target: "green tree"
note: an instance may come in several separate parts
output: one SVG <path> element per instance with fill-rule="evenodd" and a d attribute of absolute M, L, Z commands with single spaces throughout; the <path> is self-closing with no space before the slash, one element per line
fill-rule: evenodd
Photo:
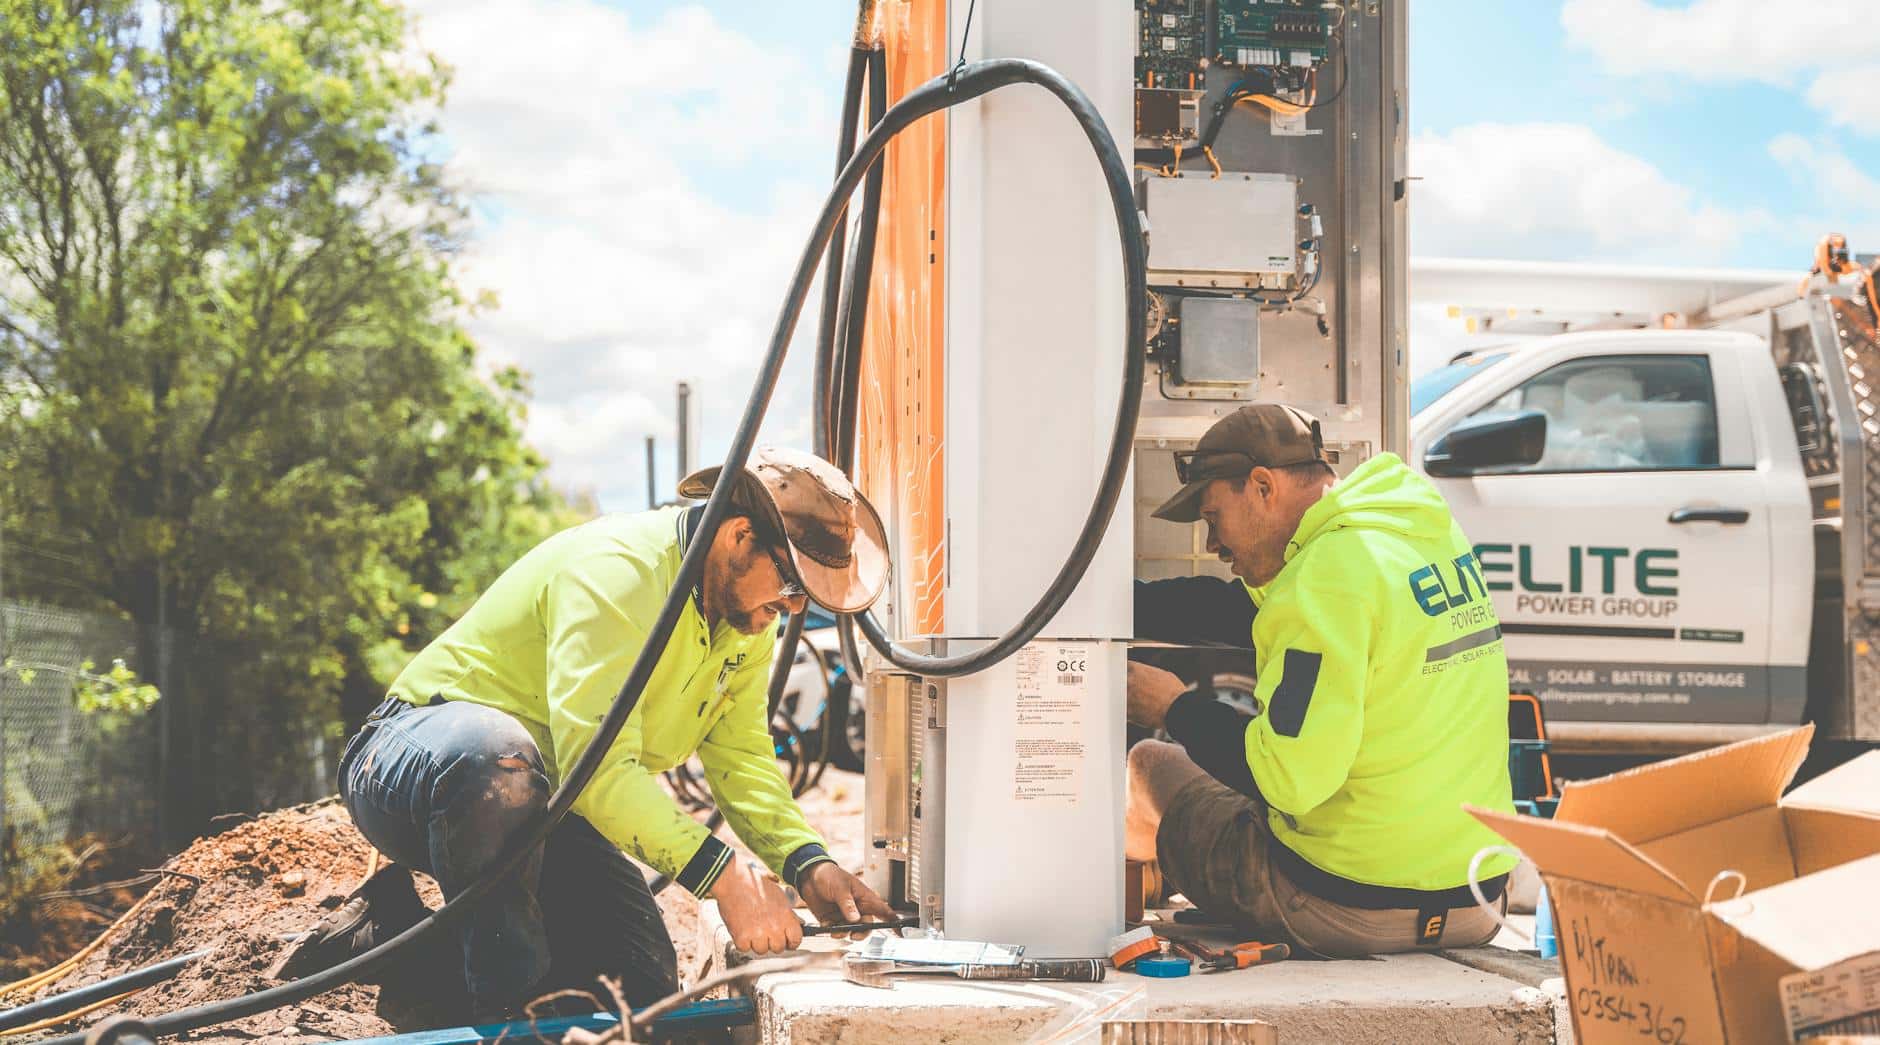
<path fill-rule="evenodd" d="M 435 145 L 423 115 L 441 103 L 444 71 L 409 50 L 405 14 L 392 0 L 0 0 L 0 445 L 0 519 L 18 531 L 78 535 L 92 551 L 63 580 L 136 624 L 139 671 L 162 689 L 163 795 L 171 841 L 189 836 L 211 813 L 284 796 L 319 742 L 339 736 L 338 694 L 379 688 L 407 650 L 439 625 L 427 604 L 484 582 L 517 547 L 568 521 L 569 512 L 541 480 L 542 463 L 517 437 L 526 389 L 515 372 L 481 381 L 449 272 L 461 211 L 428 154 Z"/>

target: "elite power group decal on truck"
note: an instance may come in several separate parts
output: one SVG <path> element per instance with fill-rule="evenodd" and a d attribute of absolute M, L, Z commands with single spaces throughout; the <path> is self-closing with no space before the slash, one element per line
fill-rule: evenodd
<path fill-rule="evenodd" d="M 1675 638 L 1668 623 L 1678 613 L 1678 553 L 1676 549 L 1575 546 L 1543 552 L 1528 544 L 1480 544 L 1474 549 L 1490 591 L 1515 592 L 1515 610 L 1521 614 L 1587 618 L 1589 630 L 1582 634 L 1613 634 L 1613 628 L 1641 621 L 1656 622 L 1643 637 Z"/>
<path fill-rule="evenodd" d="M 1502 611 L 1504 632 L 1509 636 L 1510 687 L 1539 696 L 1558 717 L 1610 720 L 1643 720 L 1687 714 L 1676 709 L 1700 704 L 1711 721 L 1752 720 L 1765 713 L 1769 682 L 1767 666 L 1742 662 L 1743 630 L 1685 626 L 1684 622 L 1702 609 L 1680 604 L 1679 552 L 1677 548 L 1604 545 L 1539 546 L 1523 543 L 1485 543 L 1474 546 L 1479 570 Z M 1680 655 L 1661 655 L 1691 641 L 1736 647 L 1693 664 L 1688 649 Z M 1562 645 L 1591 639 L 1616 644 L 1596 657 L 1570 655 Z"/>

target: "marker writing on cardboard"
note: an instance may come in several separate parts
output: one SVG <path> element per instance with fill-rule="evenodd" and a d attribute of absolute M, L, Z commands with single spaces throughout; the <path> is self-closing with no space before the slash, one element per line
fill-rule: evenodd
<path fill-rule="evenodd" d="M 1572 923 L 1572 942 L 1575 959 L 1581 963 L 1593 977 L 1591 983 L 1622 987 L 1635 987 L 1639 982 L 1628 960 L 1622 955 L 1607 950 L 1606 938 L 1602 935 L 1597 936 L 1593 933 L 1590 921 L 1576 918 Z"/>
<path fill-rule="evenodd" d="M 1666 1045 L 1682 1045 L 1688 1027 L 1685 1018 L 1668 1013 L 1663 1004 L 1640 1000 L 1636 996 L 1641 980 L 1630 960 L 1614 948 L 1609 948 L 1606 936 L 1594 934 L 1590 920 L 1577 918 L 1571 922 L 1572 958 L 1589 974 L 1591 984 L 1578 987 L 1574 994 L 1574 1006 L 1578 1015 L 1600 1021 L 1629 1024 L 1637 1028 L 1639 1035 Z"/>

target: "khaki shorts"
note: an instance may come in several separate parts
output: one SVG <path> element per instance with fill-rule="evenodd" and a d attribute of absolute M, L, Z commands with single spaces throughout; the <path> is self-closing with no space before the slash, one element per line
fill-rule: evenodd
<path fill-rule="evenodd" d="M 1180 789 L 1166 811 L 1157 832 L 1158 863 L 1172 893 L 1178 891 L 1208 915 L 1231 923 L 1260 942 L 1283 942 L 1325 958 L 1338 958 L 1483 945 L 1495 936 L 1499 926 L 1490 914 L 1474 905 L 1450 909 L 1437 937 L 1420 942 L 1427 913 L 1412 909 L 1374 910 L 1351 907 L 1306 893 L 1273 865 L 1268 853 L 1274 842 L 1263 806 L 1211 778 L 1203 777 Z"/>

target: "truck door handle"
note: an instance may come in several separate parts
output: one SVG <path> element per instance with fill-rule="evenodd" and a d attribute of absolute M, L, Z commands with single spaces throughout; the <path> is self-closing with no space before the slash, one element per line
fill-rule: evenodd
<path fill-rule="evenodd" d="M 1672 512 L 1667 519 L 1670 524 L 1681 524 L 1695 522 L 1713 522 L 1729 525 L 1741 525 L 1748 521 L 1750 514 L 1748 510 L 1729 508 L 1701 508 L 1683 507 Z"/>

